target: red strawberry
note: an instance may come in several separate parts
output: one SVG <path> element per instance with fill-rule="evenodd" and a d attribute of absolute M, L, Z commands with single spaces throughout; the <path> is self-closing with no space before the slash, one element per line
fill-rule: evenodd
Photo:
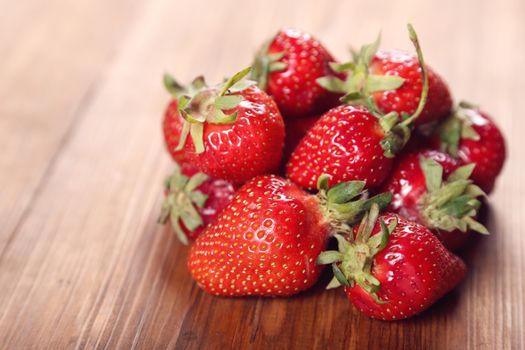
<path fill-rule="evenodd" d="M 320 118 L 320 116 L 314 116 L 312 117 L 307 117 L 299 119 L 293 119 L 286 122 L 285 129 L 285 145 L 284 147 L 282 163 L 286 164 L 291 155 L 293 151 L 297 146 L 301 140 L 312 127 Z"/>
<path fill-rule="evenodd" d="M 310 195 L 289 181 L 273 175 L 256 177 L 244 185 L 214 223 L 197 240 L 191 249 L 188 261 L 189 270 L 200 287 L 211 294 L 229 296 L 259 295 L 264 296 L 281 296 L 295 294 L 312 286 L 318 279 L 321 268 L 314 263 L 318 255 L 324 249 L 331 232 L 341 232 L 350 230 L 347 222 L 356 222 L 373 202 L 386 206 L 390 198 L 390 194 L 383 194 L 370 199 L 358 198 L 364 186 L 362 182 L 347 183 L 328 189 L 326 176 L 321 177 L 319 183 L 320 190 L 317 196 Z"/>
<path fill-rule="evenodd" d="M 236 74 L 226 82 L 217 88 L 207 88 L 202 79 L 197 79 L 188 89 L 182 90 L 178 84 L 174 83 L 172 89 L 177 99 L 178 118 L 170 118 L 170 128 L 166 129 L 165 137 L 169 146 L 178 140 L 175 152 L 182 151 L 183 159 L 211 177 L 223 179 L 237 183 L 242 183 L 255 176 L 277 170 L 282 154 L 284 139 L 284 123 L 275 103 L 266 93 L 254 86 L 255 82 L 240 80 L 249 72 L 249 68 Z M 175 153 L 178 160 L 179 154 Z"/>
<path fill-rule="evenodd" d="M 414 121 L 414 125 L 419 126 L 430 123 L 434 124 L 449 115 L 452 105 L 451 95 L 446 84 L 431 68 L 425 65 L 419 44 L 412 27 L 409 25 L 410 36 L 416 48 L 417 55 L 391 50 L 377 52 L 380 41 L 380 36 L 374 43 L 362 47 L 359 53 L 354 53 L 354 62 L 342 64 L 332 64 L 332 68 L 339 73 L 346 73 L 346 80 L 342 80 L 336 77 L 325 77 L 317 80 L 321 85 L 331 92 L 347 94 L 341 100 L 348 101 L 358 101 L 373 106 L 372 110 L 377 110 L 384 114 L 395 112 L 403 121 L 408 115 L 419 114 L 418 118 Z M 420 99 L 427 99 L 424 105 L 420 104 Z M 419 108 L 423 108 L 421 112 L 417 112 Z M 428 94 L 423 92 L 428 89 Z"/>
<path fill-rule="evenodd" d="M 402 122 L 396 112 L 385 115 L 381 115 L 364 95 L 356 90 L 345 96 L 344 100 L 362 99 L 369 108 L 346 105 L 339 106 L 328 111 L 309 131 L 295 150 L 287 166 L 287 176 L 298 184 L 305 188 L 312 189 L 316 180 L 321 174 L 326 173 L 332 176 L 331 185 L 350 180 L 362 180 L 366 182 L 368 188 L 376 187 L 384 181 L 389 172 L 392 165 L 392 158 L 401 151 L 410 138 L 410 129 L 412 121 L 416 119 L 421 112 L 425 103 L 428 86 L 425 82 L 419 106 L 415 113 L 410 116 L 404 114 Z M 409 25 L 409 35 L 417 50 L 423 68 L 424 62 L 414 29 Z M 344 84 L 337 79 L 323 78 L 320 83 L 326 86 Z M 363 56 L 367 57 L 373 50 L 369 48 L 364 48 Z M 423 80 L 427 83 L 426 70 L 422 69 Z M 362 70 L 363 79 L 367 79 L 366 70 Z M 359 66 L 363 69 L 367 65 L 361 62 Z"/>
<path fill-rule="evenodd" d="M 176 99 L 173 99 L 169 104 L 165 112 L 163 123 L 163 132 L 165 137 L 165 141 L 166 147 L 169 153 L 172 157 L 175 162 L 182 165 L 185 161 L 184 152 L 183 150 L 176 150 L 179 143 L 179 137 L 182 130 L 182 124 L 180 121 L 180 116 L 178 110 L 178 104 Z"/>
<path fill-rule="evenodd" d="M 345 181 L 358 180 L 364 180 L 368 188 L 376 187 L 389 175 L 393 160 L 385 155 L 381 143 L 385 137 L 385 133 L 376 117 L 369 112 L 366 108 L 348 105 L 342 105 L 331 110 L 321 117 L 317 123 L 311 128 L 292 154 L 287 166 L 287 176 L 296 183 L 305 188 L 310 189 L 315 189 L 316 180 L 321 174 L 326 173 L 332 176 L 330 184 L 334 185 Z"/>
<path fill-rule="evenodd" d="M 476 165 L 472 174 L 471 179 L 487 193 L 489 193 L 493 190 L 495 181 L 502 169 L 506 156 L 505 142 L 503 136 L 498 128 L 487 114 L 475 107 L 463 101 L 448 120 L 441 125 L 438 135 L 433 141 L 435 146 L 459 159 L 465 164 L 472 163 Z"/>
<path fill-rule="evenodd" d="M 274 99 L 285 118 L 298 118 L 321 113 L 338 104 L 338 95 L 328 92 L 316 83 L 316 79 L 325 76 L 333 76 L 334 72 L 330 68 L 329 63 L 334 61 L 331 55 L 320 42 L 307 33 L 292 29 L 284 29 L 279 32 L 261 48 L 254 61 L 252 75 L 253 79 L 258 81 L 260 88 L 267 91 Z"/>
<path fill-rule="evenodd" d="M 170 220 L 174 231 L 181 242 L 188 245 L 188 239 L 193 240 L 197 238 L 210 223 L 214 221 L 223 208 L 231 201 L 235 192 L 235 187 L 232 183 L 219 179 L 213 179 L 186 163 L 176 167 L 172 175 L 165 180 L 166 196 L 162 206 L 162 211 L 158 222 L 165 223 Z"/>
<path fill-rule="evenodd" d="M 336 235 L 339 245 L 339 251 L 322 252 L 318 259 L 318 264 L 332 264 L 335 277 L 326 288 L 333 288 L 344 284 L 347 297 L 357 309 L 371 317 L 383 320 L 396 320 L 408 318 L 428 308 L 445 294 L 458 285 L 464 277 L 466 270 L 465 265 L 461 259 L 448 251 L 426 227 L 391 213 L 386 213 L 377 220 L 378 208 L 373 205 L 370 213 L 354 231 L 354 237 L 348 240 L 340 235 Z"/>
<path fill-rule="evenodd" d="M 379 109 L 385 113 L 394 111 L 400 114 L 404 112 L 408 114 L 413 114 L 417 109 L 423 86 L 423 82 L 421 78 L 421 71 L 417 56 L 409 53 L 392 50 L 384 50 L 377 53 L 372 60 L 370 66 L 370 72 L 375 75 L 382 76 L 397 76 L 404 79 L 403 85 L 392 91 L 378 91 L 373 93 L 373 98 Z M 418 126 L 430 123 L 434 124 L 445 118 L 449 115 L 452 108 L 452 100 L 450 92 L 446 83 L 431 68 L 427 66 L 428 78 L 428 94 L 426 103 L 420 116 L 415 120 L 414 124 Z"/>
<path fill-rule="evenodd" d="M 442 240 L 444 245 L 451 250 L 457 250 L 464 244 L 468 237 L 466 233 L 470 228 L 484 234 L 488 233 L 485 227 L 474 220 L 481 203 L 475 198 L 483 194 L 482 190 L 471 182 L 469 178 L 473 168 L 473 164 L 458 167 L 458 162 L 446 154 L 438 151 L 425 150 L 408 154 L 401 158 L 383 187 L 383 191 L 390 191 L 393 195 L 393 199 L 389 209 L 411 220 L 419 223 L 429 228 Z"/>

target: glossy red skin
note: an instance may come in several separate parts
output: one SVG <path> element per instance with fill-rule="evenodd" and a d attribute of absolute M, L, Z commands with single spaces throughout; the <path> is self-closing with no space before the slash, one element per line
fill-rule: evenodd
<path fill-rule="evenodd" d="M 185 163 L 184 150 L 176 151 L 179 141 L 179 136 L 182 129 L 182 125 L 180 116 L 178 112 L 177 105 L 177 100 L 171 100 L 165 112 L 163 122 L 163 130 L 165 145 L 167 150 L 171 156 L 174 161 L 179 164 Z"/>
<path fill-rule="evenodd" d="M 180 224 L 188 239 L 195 240 L 206 228 L 209 224 L 214 222 L 220 213 L 231 201 L 238 187 L 230 182 L 221 179 L 208 178 L 208 180 L 195 189 L 207 195 L 207 199 L 203 207 L 196 207 L 203 221 L 203 225 L 192 231 L 189 231 L 185 226 L 181 219 Z M 199 172 L 196 168 L 187 163 L 181 165 L 181 173 L 189 178 Z"/>
<path fill-rule="evenodd" d="M 280 113 L 274 101 L 266 94 L 257 87 L 253 86 L 239 93 L 245 98 L 235 109 L 227 112 L 232 114 L 235 110 L 238 114 L 236 121 L 230 124 L 212 124 L 205 121 L 203 136 L 205 147 L 205 152 L 199 154 L 195 153 L 195 148 L 190 136 L 187 139 L 184 147 L 185 159 L 201 171 L 212 177 L 226 180 L 236 183 L 243 183 L 255 176 L 275 172 L 278 168 L 281 159 L 284 142 L 284 123 Z M 178 123 L 182 123 L 181 117 Z"/>
<path fill-rule="evenodd" d="M 329 66 L 329 62 L 335 62 L 332 56 L 319 41 L 308 34 L 294 29 L 283 29 L 277 33 L 268 50 L 269 54 L 282 52 L 286 53 L 279 61 L 285 63 L 286 67 L 284 70 L 270 73 L 268 78 L 267 91 L 275 100 L 285 119 L 301 118 L 315 114 L 320 114 L 337 105 L 340 95 L 329 92 L 316 83 L 317 78 L 335 75 Z"/>
<path fill-rule="evenodd" d="M 307 117 L 299 119 L 294 119 L 286 121 L 285 130 L 285 145 L 284 147 L 282 163 L 285 164 L 287 163 L 292 153 L 302 139 L 306 134 L 320 118 L 318 114 L 317 116 Z"/>
<path fill-rule="evenodd" d="M 344 289 L 349 299 L 356 308 L 367 315 L 374 318 L 387 321 L 404 319 L 422 312 L 455 287 L 462 281 L 466 272 L 466 267 L 462 260 L 447 250 L 433 234 L 425 227 L 392 213 L 386 213 L 380 217 L 387 225 L 397 216 L 398 222 L 397 226 L 390 236 L 387 246 L 373 258 L 372 275 L 380 281 L 380 289 L 376 294 L 386 304 L 378 304 L 358 284 Z M 374 234 L 381 230 L 378 222 L 374 229 Z"/>
<path fill-rule="evenodd" d="M 394 111 L 399 113 L 404 112 L 412 115 L 416 110 L 420 99 L 422 87 L 421 71 L 418 60 L 416 55 L 400 51 L 392 50 L 382 50 L 376 54 L 371 63 L 370 69 L 373 74 L 386 75 L 393 75 L 402 77 L 406 80 L 398 89 L 394 90 L 376 92 L 373 96 L 376 103 L 381 110 L 385 113 Z M 429 88 L 427 101 L 421 115 L 415 120 L 414 125 L 418 126 L 430 123 L 436 123 L 445 118 L 450 114 L 452 107 L 452 100 L 450 92 L 447 85 L 442 78 L 438 75 L 427 65 Z"/>
<path fill-rule="evenodd" d="M 384 156 L 384 152 L 379 143 L 385 135 L 376 118 L 363 107 L 347 105 L 342 105 L 332 109 L 322 116 L 308 132 L 294 151 L 287 165 L 287 176 L 296 183 L 307 189 L 315 189 L 318 177 L 325 173 L 331 175 L 330 186 L 346 181 L 357 180 L 366 181 L 366 188 L 372 188 L 381 184 L 388 175 L 392 165 L 393 160 Z"/>
<path fill-rule="evenodd" d="M 462 164 L 447 154 L 436 150 L 421 150 L 402 155 L 396 165 L 382 187 L 381 192 L 386 191 L 390 192 L 394 195 L 388 209 L 420 224 L 428 226 L 425 222 L 420 213 L 420 208 L 419 203 L 423 195 L 426 195 L 426 186 L 424 174 L 420 166 L 420 158 L 423 157 L 433 159 L 443 167 L 444 171 L 444 179 Z M 470 237 L 469 234 L 456 230 L 449 232 L 436 229 L 432 229 L 432 231 L 450 251 L 456 251 L 463 247 Z"/>
<path fill-rule="evenodd" d="M 244 185 L 214 223 L 199 237 L 191 248 L 188 263 L 188 268 L 198 285 L 205 291 L 215 295 L 232 296 L 258 295 L 263 296 L 283 296 L 295 294 L 309 288 L 318 280 L 322 267 L 315 265 L 316 257 L 325 249 L 329 233 L 328 226 L 319 208 L 317 199 L 305 192 L 289 181 L 273 175 L 256 177 Z"/>
<path fill-rule="evenodd" d="M 499 175 L 503 167 L 506 157 L 506 152 L 505 141 L 501 132 L 497 126 L 487 114 L 477 109 L 471 109 L 467 114 L 472 124 L 473 129 L 480 135 L 479 140 L 461 139 L 458 148 L 458 154 L 459 158 L 463 164 L 475 163 L 476 165 L 470 178 L 488 194 L 493 190 L 497 176 Z M 435 137 L 433 144 L 435 148 L 439 148 L 439 137 Z"/>

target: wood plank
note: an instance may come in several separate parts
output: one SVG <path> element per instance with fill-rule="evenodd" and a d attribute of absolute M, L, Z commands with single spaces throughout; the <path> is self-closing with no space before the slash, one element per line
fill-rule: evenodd
<path fill-rule="evenodd" d="M 135 5 L 132 0 L 120 0 L 112 2 L 100 2 L 96 7 L 92 1 L 82 1 L 68 2 L 57 0 L 42 2 L 29 0 L 3 4 L 0 16 L 0 102 L 0 136 L 3 151 L 0 157 L 0 182 L 11 184 L 0 188 L 0 195 L 4 200 L 0 201 L 0 253 L 16 233 L 17 227 L 31 206 L 34 195 L 38 192 L 43 179 L 61 146 L 68 141 L 68 136 L 90 99 L 101 77 L 101 72 L 118 49 L 118 42 L 127 23 L 133 20 Z"/>
<path fill-rule="evenodd" d="M 1 218 L 17 230 L 0 259 L 0 344 L 6 348 L 193 348 L 424 348 L 509 349 L 524 348 L 525 281 L 523 277 L 525 240 L 520 228 L 525 186 L 520 179 L 525 163 L 518 150 L 525 145 L 520 134 L 525 131 L 525 121 L 519 114 L 525 107 L 525 88 L 516 78 L 515 68 L 525 59 L 525 25 L 518 14 L 524 12 L 525 4 L 518 0 L 490 3 L 444 1 L 417 5 L 409 0 L 386 4 L 373 1 L 284 2 L 194 1 L 189 9 L 182 9 L 181 3 L 164 0 L 138 3 L 124 15 L 116 2 L 100 10 L 87 4 L 69 5 L 56 0 L 52 11 L 35 4 L 20 5 L 20 12 L 35 10 L 35 33 L 27 28 L 26 43 L 19 48 L 0 39 L 0 47 L 14 50 L 0 70 L 8 79 L 0 84 L 0 112 L 2 116 L 0 132 L 8 141 L 5 154 L 0 155 L 0 179 L 16 189 L 0 195 Z M 198 290 L 185 268 L 187 249 L 179 244 L 169 230 L 155 223 L 162 195 L 159 183 L 172 167 L 161 142 L 160 117 L 167 99 L 159 80 L 163 70 L 170 70 L 185 82 L 203 71 L 213 82 L 247 64 L 257 44 L 282 25 L 299 26 L 317 34 L 338 57 L 346 57 L 346 43 L 360 44 L 373 38 L 382 26 L 385 47 L 410 48 L 404 29 L 406 19 L 412 20 L 419 32 L 428 62 L 447 78 L 456 95 L 478 102 L 495 116 L 508 138 L 509 161 L 492 197 L 488 223 L 494 234 L 481 240 L 463 255 L 471 270 L 463 285 L 422 315 L 403 322 L 388 323 L 370 320 L 352 309 L 341 290 L 323 291 L 328 275 L 310 291 L 289 299 L 233 299 L 212 297 Z M 39 66 L 36 76 L 53 80 L 54 90 L 38 82 L 29 83 L 29 91 L 15 84 L 31 60 L 45 53 L 56 31 L 40 32 L 51 23 L 60 23 L 63 17 L 55 11 L 76 8 L 80 9 L 60 26 L 71 29 L 52 44 L 55 68 L 51 74 Z M 92 57 L 83 62 L 83 50 L 59 50 L 78 35 L 90 38 L 88 24 L 100 14 L 105 17 L 89 50 Z M 31 146 L 23 146 L 24 125 L 45 124 L 46 132 L 36 126 L 30 135 L 36 140 Z M 78 113 L 68 114 L 93 82 L 98 81 Z M 42 111 L 24 103 L 26 90 L 40 99 Z M 21 202 L 17 200 L 27 180 L 35 191 Z M 68 74 L 57 72 L 64 59 L 77 62 Z M 114 18 L 130 26 L 107 33 Z M 38 162 L 17 159 L 36 153 Z M 30 179 L 22 176 L 26 171 L 35 172 Z M 7 26 L 17 29 L 12 19 Z M 63 126 L 64 119 L 75 127 Z"/>

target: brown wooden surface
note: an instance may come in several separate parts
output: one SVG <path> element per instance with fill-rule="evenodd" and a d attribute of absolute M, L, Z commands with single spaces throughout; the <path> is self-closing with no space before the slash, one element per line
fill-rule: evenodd
<path fill-rule="evenodd" d="M 60 348 L 194 348 L 331 348 L 524 349 L 525 237 L 520 225 L 525 213 L 524 149 L 525 119 L 525 86 L 522 69 L 525 59 L 525 3 L 521 0 L 485 1 L 246 1 L 46 0 L 0 1 L 0 347 L 5 349 Z M 383 47 L 411 48 L 404 29 L 408 20 L 417 27 L 428 62 L 447 79 L 455 96 L 477 102 L 493 114 L 508 139 L 509 159 L 490 201 L 488 225 L 493 233 L 463 255 L 470 269 L 466 282 L 427 312 L 406 322 L 387 323 L 370 320 L 352 309 L 341 290 L 324 292 L 322 285 L 291 299 L 220 299 L 202 293 L 192 282 L 184 266 L 187 252 L 168 230 L 155 224 L 161 198 L 161 182 L 172 166 L 163 148 L 159 122 L 168 97 L 160 83 L 161 74 L 167 69 L 185 81 L 202 72 L 214 82 L 248 64 L 253 50 L 280 26 L 296 26 L 317 34 L 340 60 L 347 59 L 347 44 L 359 45 L 373 39 L 379 29 L 383 29 Z"/>

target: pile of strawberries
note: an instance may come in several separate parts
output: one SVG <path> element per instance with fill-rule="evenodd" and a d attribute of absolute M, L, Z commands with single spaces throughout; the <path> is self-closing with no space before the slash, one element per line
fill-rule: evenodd
<path fill-rule="evenodd" d="M 465 264 L 455 253 L 467 244 L 474 232 L 489 233 L 476 219 L 487 193 L 491 192 L 505 160 L 505 144 L 501 133 L 488 115 L 475 106 L 462 102 L 454 107 L 447 83 L 425 63 L 416 34 L 409 24 L 408 31 L 416 54 L 392 50 L 378 50 L 379 39 L 354 53 L 352 62 L 338 63 L 320 42 L 304 32 L 291 29 L 282 30 L 261 47 L 251 67 L 242 70 L 223 83 L 209 87 L 201 76 L 185 87 L 166 74 L 164 84 L 173 97 L 165 114 L 163 126 L 167 149 L 176 163 L 175 170 L 165 183 L 165 195 L 160 218 L 162 224 L 169 221 L 176 235 L 185 244 L 193 242 L 186 265 L 198 286 L 211 294 L 223 296 L 289 296 L 306 290 L 316 283 L 325 265 L 330 265 L 334 276 L 327 288 L 343 286 L 350 301 L 357 309 L 374 318 L 385 320 L 403 319 L 423 311 L 460 283 L 466 272 Z M 333 236 L 337 242 L 337 250 L 326 250 Z"/>

